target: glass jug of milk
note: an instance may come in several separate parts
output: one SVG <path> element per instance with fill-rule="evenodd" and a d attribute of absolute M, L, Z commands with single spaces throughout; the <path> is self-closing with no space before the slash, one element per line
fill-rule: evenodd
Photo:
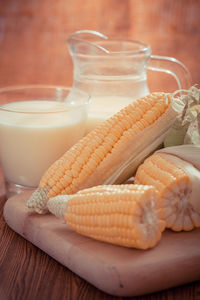
<path fill-rule="evenodd" d="M 135 99 L 145 96 L 150 93 L 147 83 L 147 69 L 155 71 L 164 72 L 172 75 L 176 81 L 179 89 L 184 88 L 189 88 L 191 85 L 190 73 L 183 64 L 174 58 L 169 57 L 157 56 L 151 55 L 151 47 L 143 43 L 131 40 L 111 39 L 104 35 L 98 32 L 89 30 L 80 30 L 68 36 L 67 41 L 69 51 L 72 57 L 74 68 L 74 80 L 73 87 L 87 92 L 92 97 L 88 112 L 87 133 L 95 128 L 98 124 L 111 116 L 122 108 L 130 103 Z M 74 92 L 72 87 L 71 93 Z"/>

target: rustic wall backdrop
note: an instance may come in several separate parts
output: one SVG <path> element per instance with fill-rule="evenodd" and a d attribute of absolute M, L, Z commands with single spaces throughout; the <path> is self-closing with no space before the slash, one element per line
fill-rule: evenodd
<path fill-rule="evenodd" d="M 72 64 L 65 41 L 68 34 L 80 29 L 93 29 L 114 37 L 126 38 L 143 41 L 151 45 L 154 54 L 172 56 L 182 61 L 192 73 L 192 84 L 200 82 L 200 73 L 199 69 L 200 61 L 200 0 L 85 0 L 0 0 L 0 86 L 40 83 L 66 85 L 72 85 Z M 149 76 L 149 83 L 151 90 L 168 90 L 176 88 L 176 83 L 165 75 L 151 74 Z"/>

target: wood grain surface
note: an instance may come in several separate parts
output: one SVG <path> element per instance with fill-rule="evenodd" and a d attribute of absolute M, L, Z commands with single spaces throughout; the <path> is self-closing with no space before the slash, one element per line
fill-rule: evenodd
<path fill-rule="evenodd" d="M 43 83 L 70 86 L 72 82 L 72 63 L 65 41 L 68 34 L 80 29 L 91 29 L 99 31 L 113 37 L 120 37 L 143 41 L 151 45 L 154 54 L 172 56 L 182 61 L 191 72 L 193 84 L 200 82 L 199 62 L 200 58 L 200 0 L 100 0 L 27 0 L 0 0 L 0 87 L 12 85 Z M 0 172 L 0 300 L 75 299 L 87 300 L 94 299 L 123 299 L 106 295 L 83 280 L 15 233 L 5 224 L 2 215 L 2 209 L 5 202 L 5 192 L 2 175 Z M 139 300 L 200 300 L 200 282 L 195 282 L 191 284 L 150 295 L 133 298 Z M 149 75 L 149 85 L 151 90 L 174 90 L 176 86 L 173 80 L 165 76 Z"/>
<path fill-rule="evenodd" d="M 94 240 L 79 234 L 72 230 L 61 220 L 51 214 L 41 215 L 31 211 L 27 208 L 25 204 L 32 192 L 27 191 L 20 195 L 16 195 L 8 199 L 4 207 L 3 215 L 6 222 L 10 228 L 53 258 L 76 274 L 102 291 L 111 295 L 120 296 L 135 296 L 153 293 L 176 286 L 200 280 L 200 228 L 189 232 L 176 233 L 169 230 L 165 230 L 160 241 L 154 248 L 147 250 L 132 249 L 118 246 Z"/>
<path fill-rule="evenodd" d="M 142 296 L 126 298 L 112 296 L 102 292 L 57 262 L 45 253 L 17 234 L 7 226 L 3 218 L 3 208 L 6 200 L 3 177 L 0 172 L 0 299 L 3 300 L 59 300 L 73 299 L 88 300 L 102 300 L 106 299 L 119 300 L 125 299 L 146 300 L 200 300 L 200 281 L 170 289 L 152 294 Z"/>

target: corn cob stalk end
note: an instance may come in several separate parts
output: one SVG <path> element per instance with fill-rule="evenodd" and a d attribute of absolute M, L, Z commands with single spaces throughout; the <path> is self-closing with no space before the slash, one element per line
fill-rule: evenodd
<path fill-rule="evenodd" d="M 69 195 L 64 195 L 66 196 L 59 195 L 55 197 L 49 199 L 47 203 L 48 210 L 57 217 L 61 219 L 64 219 L 64 215 L 66 211 L 67 205 L 67 201 L 72 197 Z"/>

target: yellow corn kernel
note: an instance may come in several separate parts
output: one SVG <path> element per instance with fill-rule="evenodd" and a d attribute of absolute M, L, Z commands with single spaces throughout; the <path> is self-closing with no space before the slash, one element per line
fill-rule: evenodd
<path fill-rule="evenodd" d="M 70 194 L 82 189 L 102 184 L 122 183 L 130 177 L 140 163 L 144 158 L 161 144 L 167 132 L 174 120 L 177 114 L 172 108 L 170 95 L 163 93 L 154 93 L 146 97 L 136 100 L 109 119 L 101 124 L 95 129 L 82 139 L 70 149 L 48 169 L 41 179 L 39 187 L 27 202 L 28 207 L 33 208 L 40 213 L 45 212 L 47 199 L 58 194 Z M 41 197 L 41 190 L 46 191 L 43 192 Z M 61 181 L 62 185 L 57 183 Z M 53 188 L 56 184 L 57 188 Z M 146 123 L 145 119 L 149 120 Z M 166 97 L 168 100 L 166 104 Z"/>
<path fill-rule="evenodd" d="M 67 224 L 75 231 L 83 235 L 102 241 L 122 246 L 131 247 L 142 249 L 147 249 L 156 245 L 161 237 L 161 233 L 165 227 L 165 222 L 160 220 L 157 206 L 158 200 L 158 192 L 151 186 L 143 186 L 127 184 L 128 185 L 103 186 L 99 186 L 83 190 L 75 194 L 71 195 L 56 196 L 55 198 L 50 198 L 47 203 L 50 212 L 59 217 L 64 217 Z"/>

